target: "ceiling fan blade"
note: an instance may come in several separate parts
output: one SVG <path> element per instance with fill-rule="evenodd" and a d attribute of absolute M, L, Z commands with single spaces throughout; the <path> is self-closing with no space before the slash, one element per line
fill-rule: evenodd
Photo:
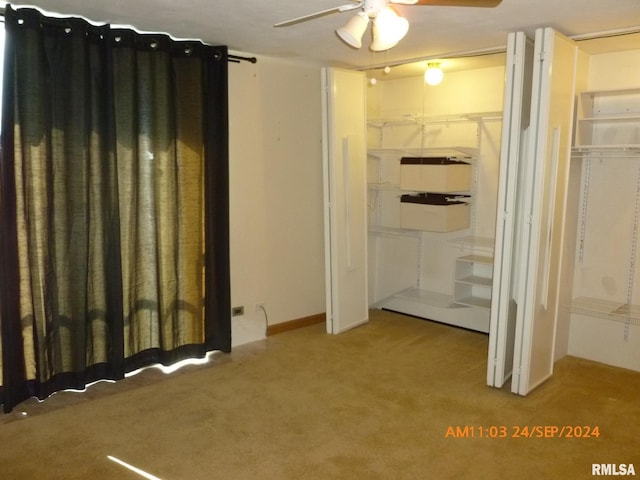
<path fill-rule="evenodd" d="M 274 27 L 280 27 L 287 26 L 299 23 L 313 19 L 333 13 L 339 12 L 343 12 L 357 9 L 362 7 L 365 1 L 361 1 L 352 4 L 348 4 L 328 9 L 310 14 L 295 18 L 285 21 L 274 24 Z"/>
<path fill-rule="evenodd" d="M 420 0 L 411 3 L 418 5 L 443 6 L 472 7 L 486 7 L 488 8 L 495 7 L 500 4 L 503 0 Z M 392 0 L 392 3 L 397 3 Z M 405 3 L 403 2 L 397 2 L 400 3 Z"/>

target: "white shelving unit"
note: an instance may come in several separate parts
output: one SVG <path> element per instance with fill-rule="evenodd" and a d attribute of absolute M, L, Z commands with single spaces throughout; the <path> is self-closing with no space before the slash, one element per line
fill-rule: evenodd
<path fill-rule="evenodd" d="M 582 152 L 596 151 L 601 152 L 612 152 L 637 151 L 640 147 L 640 88 L 636 89 L 600 91 L 587 91 L 579 94 L 579 107 L 576 127 L 575 151 Z"/>
<path fill-rule="evenodd" d="M 473 202 L 477 187 L 477 164 L 480 153 L 480 130 L 483 121 L 488 118 L 494 120 L 502 115 L 497 112 L 429 118 L 421 115 L 409 115 L 394 119 L 377 119 L 369 121 L 368 177 L 370 249 L 375 257 L 378 248 L 391 248 L 389 242 L 398 242 L 398 261 L 408 262 L 407 258 L 414 254 L 414 265 L 398 284 L 405 283 L 398 289 L 391 292 L 388 279 L 383 280 L 385 295 L 370 294 L 374 307 L 387 309 L 483 332 L 488 332 L 492 266 L 485 261 L 493 254 L 493 240 L 473 236 L 474 217 Z M 423 192 L 402 190 L 400 184 L 401 161 L 402 157 L 444 157 L 470 163 L 472 170 L 472 180 L 469 190 L 455 193 L 470 195 L 470 227 L 462 232 L 435 232 L 400 228 L 400 195 Z M 423 271 L 434 263 L 446 260 L 433 257 L 434 252 L 427 246 L 437 244 L 451 253 L 449 276 L 457 277 L 453 294 L 434 291 L 424 285 Z M 455 246 L 469 258 L 477 257 L 475 261 L 455 260 Z M 389 271 L 394 268 L 387 265 L 382 275 L 389 277 Z M 462 274 L 465 267 L 476 273 Z"/>
<path fill-rule="evenodd" d="M 370 132 L 369 138 L 368 159 L 369 219 L 370 233 L 375 234 L 379 233 L 388 234 L 390 229 L 399 228 L 399 195 L 413 192 L 402 190 L 400 184 L 401 157 L 445 157 L 474 164 L 477 160 L 479 153 L 479 125 L 485 115 L 493 117 L 500 114 L 495 112 L 489 112 L 485 114 L 467 114 L 431 117 L 411 113 L 395 119 L 369 119 L 368 124 Z M 434 131 L 440 138 L 433 142 Z"/>
<path fill-rule="evenodd" d="M 588 213 L 592 207 L 590 193 L 595 188 L 592 184 L 597 180 L 592 170 L 596 168 L 625 169 L 626 177 L 635 178 L 635 198 L 628 198 L 629 217 L 632 221 L 628 232 L 617 232 L 627 236 L 620 238 L 620 248 L 611 254 L 619 258 L 621 248 L 628 251 L 629 255 L 624 264 L 629 266 L 625 278 L 615 278 L 616 283 L 627 286 L 613 298 L 604 291 L 600 294 L 593 292 L 587 296 L 578 291 L 569 307 L 570 312 L 581 315 L 615 321 L 640 325 L 640 305 L 633 304 L 635 287 L 640 211 L 640 88 L 619 90 L 586 91 L 579 94 L 574 146 L 572 150 L 573 157 L 583 161 L 583 180 L 578 239 L 578 262 L 587 264 L 592 260 L 585 257 L 585 244 L 601 229 L 588 223 Z M 622 191 L 622 186 L 616 186 L 609 192 L 613 198 L 618 198 Z"/>
<path fill-rule="evenodd" d="M 484 254 L 486 254 L 491 257 L 493 255 L 495 239 L 494 238 L 473 236 L 466 236 L 462 237 L 458 237 L 450 239 L 450 243 L 459 247 L 461 251 L 472 251 Z"/>
<path fill-rule="evenodd" d="M 487 309 L 491 308 L 491 296 L 493 265 L 493 257 L 482 255 L 466 255 L 457 258 L 455 266 L 454 295 L 453 293 L 454 302 L 458 304 Z"/>

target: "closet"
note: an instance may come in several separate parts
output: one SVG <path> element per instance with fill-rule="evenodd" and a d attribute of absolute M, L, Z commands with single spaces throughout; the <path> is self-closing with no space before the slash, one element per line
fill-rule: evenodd
<path fill-rule="evenodd" d="M 382 70 L 369 72 L 370 78 L 382 77 L 367 87 L 368 205 L 368 265 L 369 303 L 372 308 L 382 308 L 483 332 L 489 331 L 497 175 L 504 75 L 504 54 L 495 54 L 485 67 L 451 71 L 438 86 L 425 84 L 423 75 L 386 79 Z M 450 64 L 463 63 L 459 58 L 441 61 Z"/>
<path fill-rule="evenodd" d="M 510 378 L 512 392 L 525 395 L 552 375 L 555 361 L 568 354 L 640 371 L 639 343 L 633 298 L 637 296 L 635 251 L 638 233 L 639 193 L 638 150 L 639 132 L 637 94 L 639 80 L 637 40 L 623 39 L 633 49 L 604 52 L 591 44 L 575 42 L 548 28 L 537 30 L 534 40 L 521 33 L 509 35 L 508 61 L 513 67 L 507 77 L 504 126 L 501 168 L 496 235 L 496 248 L 487 377 L 487 384 L 500 387 Z"/>
<path fill-rule="evenodd" d="M 618 39 L 593 40 L 576 42 L 547 27 L 530 35 L 520 31 L 508 35 L 506 53 L 490 66 L 447 73 L 441 85 L 431 88 L 418 75 L 386 79 L 381 70 L 368 73 L 378 79 L 374 86 L 362 72 L 351 72 L 366 101 L 366 113 L 350 122 L 359 124 L 359 133 L 335 133 L 329 124 L 324 141 L 333 140 L 325 164 L 327 211 L 343 223 L 326 224 L 334 243 L 327 250 L 329 259 L 339 243 L 346 244 L 338 262 L 332 261 L 332 276 L 342 267 L 347 275 L 357 271 L 366 281 L 357 283 L 360 293 L 340 296 L 328 281 L 328 297 L 359 302 L 360 314 L 355 326 L 367 321 L 362 301 L 370 308 L 384 308 L 488 334 L 487 384 L 500 388 L 510 380 L 512 392 L 525 396 L 552 375 L 554 362 L 568 354 L 640 371 L 640 268 L 637 263 L 640 245 L 640 42 L 637 35 Z M 346 206 L 339 202 L 356 175 L 360 184 Z M 326 85 L 326 98 L 347 97 L 340 85 Z M 357 143 L 367 154 L 351 156 Z M 355 263 L 354 251 L 365 254 Z"/>
<path fill-rule="evenodd" d="M 586 89 L 577 95 L 575 140 L 572 150 L 572 166 L 576 171 L 576 180 L 568 201 L 576 216 L 575 265 L 571 300 L 567 307 L 570 312 L 570 327 L 567 342 L 567 350 L 570 354 L 640 371 L 640 269 L 638 265 L 640 222 L 640 70 L 637 66 L 640 59 L 640 50 L 607 55 L 599 55 L 591 58 Z M 631 76 L 616 75 L 609 79 L 607 74 L 615 65 L 624 70 L 636 64 Z"/>

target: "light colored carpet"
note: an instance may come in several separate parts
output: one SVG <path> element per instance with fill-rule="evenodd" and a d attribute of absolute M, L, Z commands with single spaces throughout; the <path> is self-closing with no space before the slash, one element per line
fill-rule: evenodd
<path fill-rule="evenodd" d="M 153 370 L 115 384 L 97 384 L 82 394 L 62 392 L 43 403 L 28 401 L 0 420 L 0 479 L 143 479 L 106 458 L 109 454 L 165 480 L 253 479 L 574 479 L 591 478 L 592 463 L 633 463 L 640 476 L 640 374 L 570 357 L 557 362 L 553 379 L 525 398 L 485 386 L 488 336 L 387 312 L 373 311 L 370 323 L 338 336 L 326 335 L 321 324 L 277 335 L 256 343 L 236 348 L 231 355 L 216 355 L 212 365 L 184 368 L 170 377 Z M 599 427 L 599 438 L 513 438 L 516 427 Z M 447 438 L 449 427 L 472 427 L 474 438 Z M 490 427 L 504 428 L 505 438 L 487 438 Z"/>

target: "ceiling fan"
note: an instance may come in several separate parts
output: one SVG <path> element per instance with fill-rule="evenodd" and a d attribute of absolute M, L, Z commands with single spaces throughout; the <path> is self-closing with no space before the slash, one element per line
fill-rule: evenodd
<path fill-rule="evenodd" d="M 376 51 L 386 50 L 396 45 L 406 34 L 408 30 L 408 21 L 402 17 L 392 8 L 391 4 L 434 6 L 483 7 L 494 7 L 500 4 L 502 0 L 353 0 L 353 3 L 343 5 L 295 18 L 275 24 L 274 27 L 282 27 L 296 24 L 330 14 L 356 10 L 360 10 L 355 16 L 351 18 L 345 26 L 339 28 L 335 31 L 341 39 L 354 48 L 360 48 L 362 44 L 362 38 L 370 20 L 374 21 L 372 29 L 373 39 L 370 49 Z"/>

